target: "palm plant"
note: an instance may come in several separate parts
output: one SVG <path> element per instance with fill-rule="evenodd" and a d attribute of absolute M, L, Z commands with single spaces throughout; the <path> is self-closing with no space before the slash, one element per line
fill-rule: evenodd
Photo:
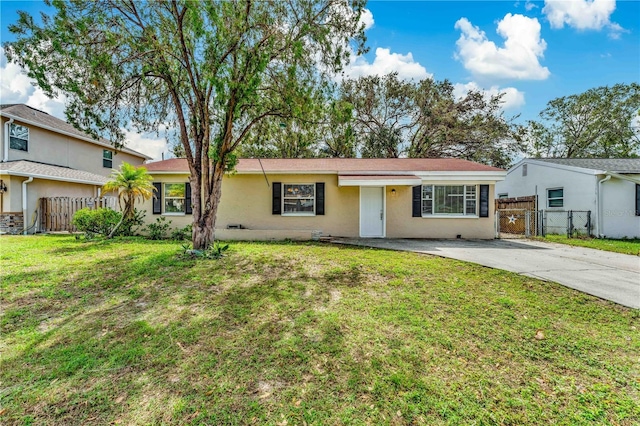
<path fill-rule="evenodd" d="M 103 185 L 103 191 L 117 193 L 121 209 L 123 213 L 121 219 L 108 236 L 108 239 L 112 237 L 125 220 L 130 220 L 134 218 L 135 212 L 134 206 L 136 200 L 144 201 L 152 197 L 154 188 L 152 181 L 152 176 L 149 175 L 146 168 L 142 166 L 136 167 L 123 161 L 119 170 L 113 170 L 109 181 Z"/>

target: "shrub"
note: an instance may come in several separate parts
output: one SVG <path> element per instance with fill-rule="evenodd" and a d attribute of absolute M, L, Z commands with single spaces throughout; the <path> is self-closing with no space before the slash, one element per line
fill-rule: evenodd
<path fill-rule="evenodd" d="M 155 223 L 148 224 L 145 229 L 148 234 L 148 238 L 152 240 L 158 240 L 166 238 L 166 233 L 170 227 L 171 221 L 166 221 L 166 217 L 158 217 Z"/>
<path fill-rule="evenodd" d="M 174 229 L 171 233 L 171 239 L 176 240 L 183 240 L 190 239 L 192 235 L 192 225 L 190 224 L 182 228 L 178 228 Z"/>
<path fill-rule="evenodd" d="M 146 210 L 140 211 L 134 208 L 134 217 L 131 219 L 125 219 L 120 227 L 117 232 L 118 235 L 129 236 L 134 235 L 138 228 L 144 224 L 144 218 L 146 214 Z"/>
<path fill-rule="evenodd" d="M 100 235 L 104 236 L 108 235 L 115 226 L 121 220 L 121 213 L 107 208 L 100 208 L 94 209 L 84 208 L 77 211 L 74 215 L 72 221 L 73 226 L 78 230 L 84 233 L 86 238 L 91 238 L 96 235 Z"/>
<path fill-rule="evenodd" d="M 218 241 L 217 241 L 206 250 L 198 250 L 192 249 L 189 243 L 182 245 L 183 249 L 183 255 L 193 258 L 219 259 L 225 256 L 225 252 L 229 249 L 229 244 L 222 244 Z"/>

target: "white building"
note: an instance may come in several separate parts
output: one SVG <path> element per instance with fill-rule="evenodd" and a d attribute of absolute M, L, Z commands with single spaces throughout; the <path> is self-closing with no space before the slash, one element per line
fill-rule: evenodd
<path fill-rule="evenodd" d="M 594 235 L 611 238 L 640 238 L 640 159 L 568 159 L 545 158 L 541 159 L 524 159 L 509 170 L 505 180 L 496 184 L 496 198 L 507 198 L 536 195 L 538 200 L 538 208 L 550 211 L 591 211 L 591 222 Z"/>

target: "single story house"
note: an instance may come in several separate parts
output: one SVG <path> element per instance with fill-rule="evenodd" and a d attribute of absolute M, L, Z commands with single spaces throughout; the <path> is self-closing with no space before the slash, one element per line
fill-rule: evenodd
<path fill-rule="evenodd" d="M 240 159 L 234 172 L 223 178 L 221 199 L 216 222 L 216 239 L 231 240 L 309 239 L 321 236 L 388 238 L 494 238 L 494 186 L 506 176 L 504 170 L 460 159 L 359 159 L 324 158 L 320 159 Z M 172 227 L 182 227 L 192 222 L 188 164 L 185 159 L 171 159 L 145 164 L 153 178 L 156 191 L 155 198 L 146 202 L 142 208 L 147 211 L 146 222 L 152 222 L 163 215 L 172 221 Z"/>
<path fill-rule="evenodd" d="M 592 234 L 602 237 L 617 238 L 640 238 L 640 158 L 628 159 L 596 159 L 526 158 L 514 165 L 506 174 L 506 179 L 496 185 L 497 198 L 509 198 L 535 195 L 538 199 L 538 208 L 550 211 L 591 211 Z"/>
<path fill-rule="evenodd" d="M 117 151 L 108 140 L 94 138 L 76 129 L 71 125 L 47 113 L 23 104 L 0 104 L 0 199 L 0 233 L 33 233 L 39 230 L 41 220 L 40 199 L 54 197 L 97 197 L 101 195 L 101 188 L 114 168 L 125 162 L 138 166 L 151 157 L 124 147 Z"/>

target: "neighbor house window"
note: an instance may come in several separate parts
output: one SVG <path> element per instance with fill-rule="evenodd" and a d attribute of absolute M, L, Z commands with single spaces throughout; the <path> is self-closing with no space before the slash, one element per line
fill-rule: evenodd
<path fill-rule="evenodd" d="M 449 186 L 433 185 L 422 185 L 422 215 L 477 215 L 477 192 L 476 185 L 453 185 Z"/>
<path fill-rule="evenodd" d="M 28 151 L 29 134 L 29 130 L 27 127 L 11 123 L 10 128 L 10 148 L 17 150 Z"/>
<path fill-rule="evenodd" d="M 283 214 L 307 214 L 311 215 L 315 214 L 315 184 L 283 184 L 283 211 L 282 209 Z"/>
<path fill-rule="evenodd" d="M 563 188 L 555 188 L 553 189 L 547 189 L 547 201 L 548 199 L 547 207 L 563 207 Z"/>
<path fill-rule="evenodd" d="M 186 183 L 164 183 L 164 213 L 185 213 L 186 201 Z"/>
<path fill-rule="evenodd" d="M 509 198 L 508 197 L 508 193 L 500 193 L 502 194 L 498 194 L 498 198 L 501 199 Z"/>
<path fill-rule="evenodd" d="M 109 150 L 103 150 L 103 167 L 108 168 L 112 168 L 113 164 L 113 152 Z"/>

